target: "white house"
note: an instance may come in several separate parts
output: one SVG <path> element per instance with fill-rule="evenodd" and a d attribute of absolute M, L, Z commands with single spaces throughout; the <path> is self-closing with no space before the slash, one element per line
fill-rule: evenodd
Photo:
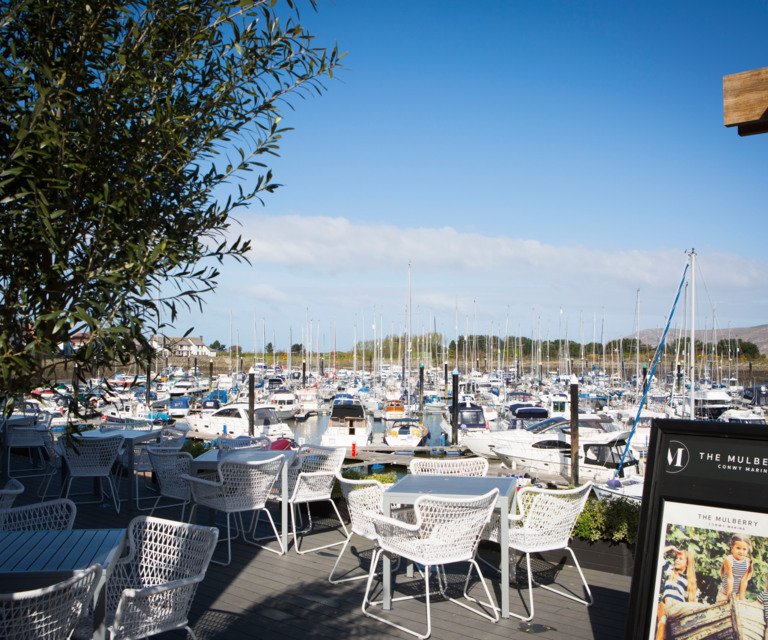
<path fill-rule="evenodd" d="M 195 337 L 191 336 L 183 337 L 176 337 L 155 335 L 150 342 L 153 348 L 163 353 L 179 357 L 202 357 L 211 358 L 216 356 L 216 351 L 211 349 L 205 344 L 202 336 Z"/>

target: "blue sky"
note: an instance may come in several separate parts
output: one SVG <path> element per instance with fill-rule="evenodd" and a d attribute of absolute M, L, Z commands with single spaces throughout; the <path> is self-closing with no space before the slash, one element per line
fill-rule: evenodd
<path fill-rule="evenodd" d="M 413 330 L 435 326 L 443 333 L 508 333 L 592 341 L 596 325 L 606 339 L 633 333 L 638 288 L 641 328 L 663 326 L 691 247 L 698 251 L 698 326 L 721 329 L 768 323 L 768 262 L 765 257 L 768 150 L 768 134 L 743 138 L 723 126 L 722 75 L 768 66 L 768 1 L 745 0 L 740 2 L 482 1 L 475 2 L 319 0 L 317 13 L 304 7 L 302 17 L 321 45 L 337 43 L 348 55 L 323 96 L 294 100 L 282 123 L 291 127 L 271 168 L 282 188 L 238 217 L 239 231 L 253 240 L 252 266 L 225 263 L 219 288 L 201 312 L 182 315 L 175 326 L 229 344 L 231 314 L 234 340 L 248 348 L 261 343 L 263 329 L 279 349 L 302 340 L 309 317 L 315 346 L 319 327 L 321 349 L 350 347 L 354 336 L 371 338 L 373 321 L 387 333 L 403 330 L 411 264 Z"/>

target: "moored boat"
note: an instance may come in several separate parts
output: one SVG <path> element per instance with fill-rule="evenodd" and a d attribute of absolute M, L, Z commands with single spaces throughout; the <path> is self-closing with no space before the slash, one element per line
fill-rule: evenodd
<path fill-rule="evenodd" d="M 354 445 L 359 447 L 367 445 L 372 440 L 372 427 L 371 422 L 365 411 L 364 407 L 359 400 L 347 397 L 341 397 L 335 399 L 331 407 L 331 413 L 327 427 L 321 438 L 321 446 L 344 447 L 350 448 Z"/>
<path fill-rule="evenodd" d="M 424 424 L 416 418 L 399 418 L 388 423 L 384 436 L 384 442 L 389 446 L 400 446 L 415 447 L 422 446 L 430 433 Z"/>

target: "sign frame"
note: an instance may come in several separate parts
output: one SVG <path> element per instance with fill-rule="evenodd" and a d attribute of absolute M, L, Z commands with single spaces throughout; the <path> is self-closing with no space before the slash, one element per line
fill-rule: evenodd
<path fill-rule="evenodd" d="M 768 537 L 768 428 L 764 425 L 670 419 L 654 419 L 652 424 L 635 556 L 625 637 L 634 640 L 647 640 L 654 637 L 651 628 L 655 625 L 658 597 L 660 564 L 664 554 L 662 548 L 665 533 L 662 529 L 664 519 L 677 504 L 690 511 L 699 506 L 702 519 L 718 513 L 722 521 L 728 523 L 730 515 L 745 512 L 755 516 L 743 520 L 759 522 L 761 534 Z M 665 504 L 671 505 L 665 515 Z M 731 519 L 737 523 L 742 519 L 737 517 Z"/>

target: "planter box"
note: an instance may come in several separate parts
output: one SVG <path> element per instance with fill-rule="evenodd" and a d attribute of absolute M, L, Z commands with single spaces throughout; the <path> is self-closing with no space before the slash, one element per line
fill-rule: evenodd
<path fill-rule="evenodd" d="M 577 538 L 573 538 L 570 544 L 582 568 L 607 572 L 627 576 L 632 576 L 634 565 L 634 547 L 624 542 L 618 543 L 600 540 L 593 542 L 587 541 Z M 572 564 L 571 556 L 565 551 L 553 551 L 540 554 L 547 560 L 556 563 L 565 559 Z"/>

